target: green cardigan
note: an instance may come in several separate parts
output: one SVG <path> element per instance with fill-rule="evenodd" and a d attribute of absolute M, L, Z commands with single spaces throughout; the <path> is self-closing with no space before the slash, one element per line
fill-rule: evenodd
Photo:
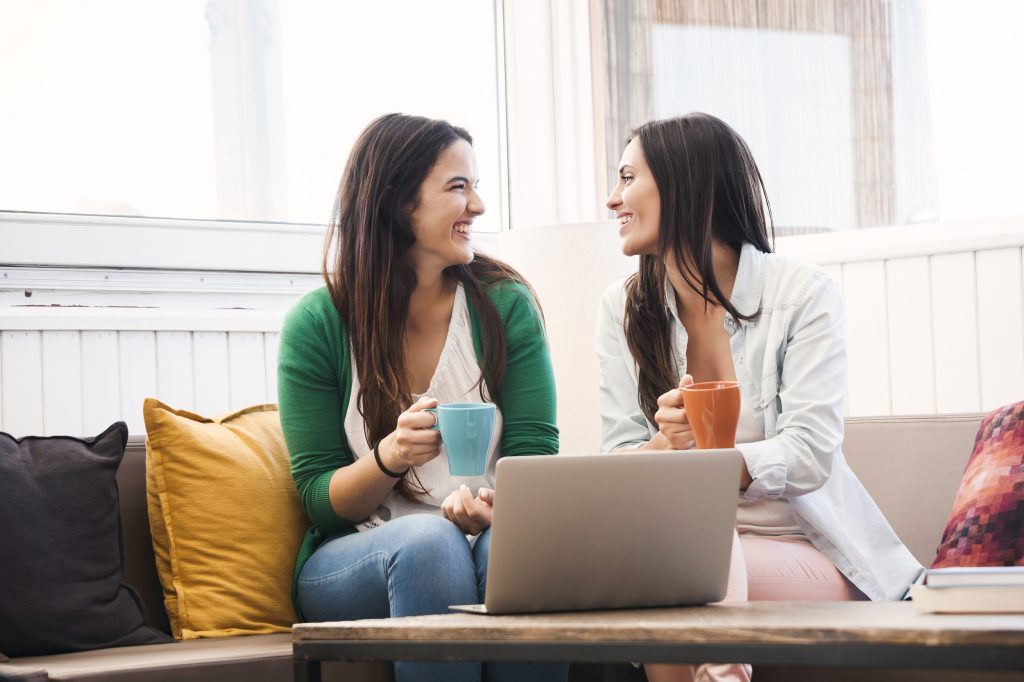
<path fill-rule="evenodd" d="M 298 551 L 293 583 L 293 599 L 300 569 L 327 535 L 353 527 L 360 519 L 343 519 L 334 512 L 329 499 L 329 484 L 334 471 L 355 461 L 342 425 L 348 409 L 352 382 L 348 333 L 325 286 L 306 295 L 287 313 L 281 333 L 278 364 L 278 392 L 281 422 L 290 457 L 291 471 L 303 505 L 312 523 Z M 542 320 L 535 301 L 525 287 L 510 281 L 489 286 L 487 293 L 498 312 L 506 332 L 507 361 L 500 404 L 504 422 L 499 456 L 553 454 L 558 452 L 554 379 Z M 482 327 L 477 313 L 467 297 L 474 347 L 478 361 L 482 365 Z"/>

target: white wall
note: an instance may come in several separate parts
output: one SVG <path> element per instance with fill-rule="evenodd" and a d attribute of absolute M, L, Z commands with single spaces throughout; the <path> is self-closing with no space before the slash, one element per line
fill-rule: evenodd
<path fill-rule="evenodd" d="M 517 268 L 537 290 L 545 315 L 558 392 L 558 415 L 562 452 L 597 452 L 600 447 L 600 419 L 598 409 L 598 363 L 593 341 L 601 295 L 611 283 L 636 271 L 637 259 L 624 257 L 620 252 L 617 229 L 612 222 L 605 221 L 519 229 L 501 235 L 499 255 Z"/>
<path fill-rule="evenodd" d="M 133 433 L 142 433 L 141 399 L 152 394 L 174 406 L 211 414 L 275 399 L 275 355 L 281 314 L 300 293 L 319 284 L 316 274 L 262 275 L 275 285 L 260 293 L 231 292 L 232 281 L 197 283 L 203 273 L 158 273 L 110 283 L 116 290 L 98 294 L 68 274 L 0 267 L 0 429 L 15 434 L 94 434 L 115 419 L 126 419 Z M 1024 218 L 998 221 L 887 228 L 779 239 L 778 250 L 822 264 L 840 284 L 846 301 L 850 366 L 849 415 L 921 414 L 988 410 L 1024 398 Z M 607 285 L 635 270 L 635 262 L 620 255 L 614 223 L 604 221 L 518 229 L 488 239 L 487 249 L 518 267 L 539 292 L 545 313 L 558 387 L 559 421 L 564 452 L 596 451 L 599 447 L 598 374 L 593 338 L 600 296 Z M 26 300 L 22 292 L 32 280 L 38 282 L 32 298 Z M 119 307 L 96 306 L 97 299 Z M 189 287 L 177 280 L 196 279 Z M 49 278 L 49 290 L 38 280 Z"/>

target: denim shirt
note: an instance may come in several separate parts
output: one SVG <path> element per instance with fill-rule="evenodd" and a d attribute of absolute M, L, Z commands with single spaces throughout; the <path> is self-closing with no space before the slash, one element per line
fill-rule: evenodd
<path fill-rule="evenodd" d="M 738 445 L 753 481 L 741 496 L 747 500 L 788 499 L 808 540 L 872 600 L 900 599 L 922 567 L 904 546 L 847 463 L 841 449 L 844 433 L 843 405 L 847 386 L 847 355 L 842 302 L 833 280 L 823 270 L 790 258 L 758 251 L 752 244 L 742 246 L 731 302 L 743 315 L 761 314 L 752 320 L 735 320 L 727 313 L 725 319 L 735 371 L 743 395 L 766 439 Z M 600 310 L 596 345 L 601 367 L 600 402 L 604 451 L 641 446 L 657 433 L 657 427 L 646 418 L 639 405 L 637 370 L 624 335 L 625 280 L 613 284 L 604 294 Z M 671 317 L 674 360 L 681 376 L 686 373 L 687 334 L 676 313 L 674 291 L 666 277 L 666 315 Z"/>

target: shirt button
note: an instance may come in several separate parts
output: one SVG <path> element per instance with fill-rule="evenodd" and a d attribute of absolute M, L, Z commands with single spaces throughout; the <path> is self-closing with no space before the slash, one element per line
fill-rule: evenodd
<path fill-rule="evenodd" d="M 852 569 L 846 574 L 850 577 L 853 577 L 857 575 L 857 571 L 853 569 Z"/>

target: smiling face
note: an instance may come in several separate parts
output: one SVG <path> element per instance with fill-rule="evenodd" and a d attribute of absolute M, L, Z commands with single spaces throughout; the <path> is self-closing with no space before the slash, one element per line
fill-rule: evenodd
<path fill-rule="evenodd" d="M 654 178 L 647 164 L 638 138 L 634 138 L 625 148 L 619 167 L 619 179 L 607 201 L 608 208 L 615 212 L 619 227 L 622 252 L 628 256 L 650 254 L 657 254 L 661 204 L 659 192 Z"/>
<path fill-rule="evenodd" d="M 485 205 L 475 190 L 478 180 L 476 158 L 472 147 L 466 140 L 458 139 L 441 153 L 420 188 L 416 206 L 409 216 L 411 227 L 416 240 L 410 250 L 410 257 L 414 266 L 418 271 L 425 267 L 442 270 L 448 266 L 471 263 L 474 257 L 470 236 L 474 219 L 485 212 Z"/>

